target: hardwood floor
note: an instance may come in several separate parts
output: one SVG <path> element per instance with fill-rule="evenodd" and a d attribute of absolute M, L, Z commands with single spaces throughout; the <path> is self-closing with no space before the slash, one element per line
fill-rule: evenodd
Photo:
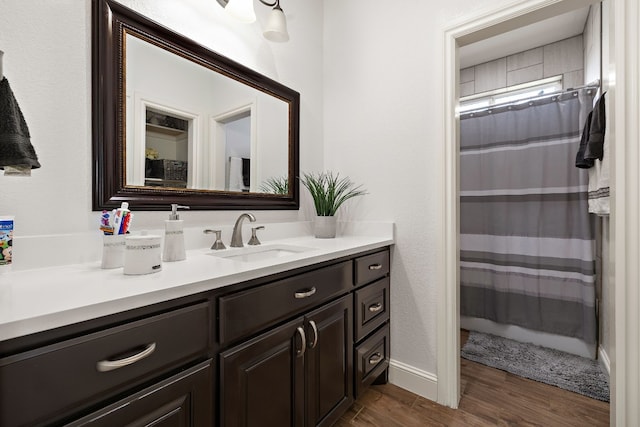
<path fill-rule="evenodd" d="M 369 427 L 456 426 L 542 426 L 546 427 L 565 426 L 588 426 L 592 427 L 609 425 L 609 404 L 551 386 L 523 378 L 461 358 L 461 381 L 462 397 L 457 410 L 442 406 L 391 384 L 371 386 L 352 406 L 349 410 L 334 426 L 341 427 L 365 426 Z"/>

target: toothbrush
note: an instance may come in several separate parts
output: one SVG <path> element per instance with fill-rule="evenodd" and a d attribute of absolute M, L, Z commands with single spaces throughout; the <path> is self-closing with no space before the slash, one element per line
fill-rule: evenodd
<path fill-rule="evenodd" d="M 100 225 L 99 229 L 106 235 L 112 235 L 114 230 L 111 224 L 111 221 L 109 212 L 103 209 L 100 221 Z"/>

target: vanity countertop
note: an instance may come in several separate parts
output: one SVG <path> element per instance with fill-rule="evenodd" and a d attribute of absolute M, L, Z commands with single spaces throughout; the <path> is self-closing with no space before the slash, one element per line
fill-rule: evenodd
<path fill-rule="evenodd" d="M 123 275 L 122 268 L 102 270 L 99 262 L 3 273 L 0 283 L 0 341 L 22 336 L 160 302 L 222 287 L 326 261 L 393 244 L 393 234 L 391 226 L 389 232 L 370 236 L 345 236 L 332 239 L 317 239 L 311 236 L 291 238 L 262 243 L 266 246 L 270 244 L 287 245 L 309 248 L 305 251 L 263 261 L 244 262 L 212 256 L 210 248 L 187 251 L 187 259 L 179 262 L 164 262 L 160 272 L 147 275 L 131 276 Z"/>

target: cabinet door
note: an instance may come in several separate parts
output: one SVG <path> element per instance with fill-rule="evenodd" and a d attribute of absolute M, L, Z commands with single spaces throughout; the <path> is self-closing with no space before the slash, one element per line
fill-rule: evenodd
<path fill-rule="evenodd" d="M 306 364 L 307 388 L 307 426 L 330 426 L 348 409 L 353 402 L 353 345 L 352 296 L 348 295 L 307 315 L 305 321 L 307 339 Z"/>
<path fill-rule="evenodd" d="M 272 427 L 303 426 L 304 418 L 304 356 L 306 344 L 302 318 L 295 320 L 226 351 L 220 354 L 220 406 L 222 427 Z"/>
<path fill-rule="evenodd" d="M 202 363 L 100 410 L 90 415 L 71 423 L 67 427 L 89 426 L 96 427 L 131 426 L 184 427 L 209 427 L 213 425 L 212 376 L 211 360 Z"/>

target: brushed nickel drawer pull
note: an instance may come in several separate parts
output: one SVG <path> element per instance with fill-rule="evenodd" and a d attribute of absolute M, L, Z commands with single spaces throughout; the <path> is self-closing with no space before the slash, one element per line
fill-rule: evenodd
<path fill-rule="evenodd" d="M 368 307 L 368 310 L 373 313 L 380 311 L 383 307 L 383 305 L 379 302 L 374 304 L 373 304 Z"/>
<path fill-rule="evenodd" d="M 369 359 L 369 364 L 374 365 L 378 363 L 382 360 L 382 356 L 381 353 L 377 352 L 376 351 Z"/>
<path fill-rule="evenodd" d="M 298 326 L 296 330 L 299 335 L 300 335 L 301 341 L 301 348 L 296 350 L 296 353 L 297 357 L 303 357 L 306 350 L 306 336 L 303 328 Z"/>
<path fill-rule="evenodd" d="M 97 362 L 96 367 L 98 371 L 103 372 L 111 371 L 117 369 L 133 364 L 151 355 L 155 351 L 156 347 L 156 342 L 148 344 L 145 349 L 138 353 L 126 358 L 117 360 L 105 360 Z"/>
<path fill-rule="evenodd" d="M 300 291 L 296 291 L 294 295 L 296 299 L 303 299 L 311 296 L 315 294 L 316 292 L 316 287 L 312 287 L 309 289 L 304 290 Z"/>
<path fill-rule="evenodd" d="M 309 348 L 311 349 L 315 348 L 318 342 L 318 330 L 316 324 L 312 319 L 310 322 L 309 320 L 309 325 L 310 325 L 314 334 L 313 339 L 309 344 Z"/>
<path fill-rule="evenodd" d="M 382 269 L 382 264 L 379 263 L 375 264 L 369 265 L 369 270 L 378 270 Z"/>

